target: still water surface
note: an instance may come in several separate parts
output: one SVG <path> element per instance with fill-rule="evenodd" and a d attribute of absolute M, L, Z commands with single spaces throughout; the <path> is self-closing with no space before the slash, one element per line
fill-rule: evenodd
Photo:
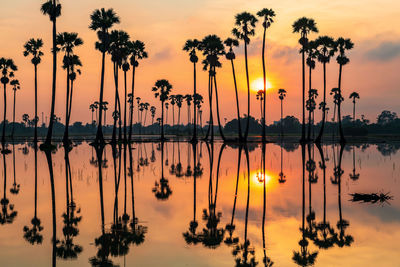
<path fill-rule="evenodd" d="M 395 144 L 345 146 L 342 150 L 338 145 L 326 145 L 320 150 L 315 146 L 302 147 L 291 144 L 268 144 L 264 147 L 254 144 L 244 147 L 200 143 L 195 147 L 187 143 L 137 143 L 113 151 L 110 145 L 103 151 L 96 151 L 86 143 L 79 144 L 66 154 L 63 148 L 48 156 L 26 144 L 10 145 L 11 154 L 2 155 L 1 195 L 0 229 L 0 266 L 247 266 L 400 266 L 398 247 L 400 240 L 400 218 L 399 153 Z M 352 193 L 389 193 L 392 199 L 382 203 L 362 203 L 350 201 Z M 49 175 L 49 162 L 54 176 Z M 37 173 L 35 180 L 35 153 Z"/>

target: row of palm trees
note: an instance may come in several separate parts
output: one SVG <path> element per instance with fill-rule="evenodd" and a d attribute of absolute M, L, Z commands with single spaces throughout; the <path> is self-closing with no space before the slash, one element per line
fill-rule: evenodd
<path fill-rule="evenodd" d="M 316 89 L 312 88 L 312 71 L 316 66 L 315 58 L 323 65 L 323 100 L 318 107 L 322 110 L 322 118 L 320 131 L 314 142 L 321 143 L 324 132 L 325 120 L 326 122 L 327 102 L 326 97 L 327 91 L 326 84 L 327 76 L 326 65 L 331 61 L 329 60 L 337 54 L 336 60 L 339 66 L 338 84 L 338 88 L 333 88 L 331 94 L 334 94 L 334 103 L 335 107 L 334 116 L 336 115 L 336 109 L 339 127 L 340 137 L 340 142 L 345 143 L 341 120 L 341 104 L 343 100 L 342 91 L 342 73 L 343 67 L 350 62 L 346 52 L 354 47 L 353 42 L 349 39 L 340 37 L 335 40 L 331 37 L 327 36 L 321 36 L 314 40 L 309 40 L 310 33 L 318 33 L 318 29 L 315 21 L 310 18 L 302 17 L 293 24 L 293 33 L 300 33 L 300 37 L 299 42 L 301 46 L 302 62 L 302 133 L 301 142 L 312 141 L 310 134 L 311 128 L 312 115 L 315 109 L 315 99 L 318 94 Z M 305 66 L 307 65 L 309 69 L 309 79 L 308 100 L 306 100 L 305 91 L 306 93 L 306 75 Z M 306 131 L 305 112 L 306 106 L 309 112 L 309 124 L 307 138 Z"/>

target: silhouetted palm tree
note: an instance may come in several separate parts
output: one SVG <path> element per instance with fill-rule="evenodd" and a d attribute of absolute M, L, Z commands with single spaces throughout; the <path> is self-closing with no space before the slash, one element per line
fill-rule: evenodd
<path fill-rule="evenodd" d="M 6 157 L 6 153 L 3 153 L 3 174 L 4 174 L 3 178 L 4 182 L 3 193 L 3 198 L 1 198 L 0 203 L 1 207 L 0 216 L 0 225 L 8 224 L 12 224 L 14 221 L 18 213 L 15 209 L 14 205 L 10 203 L 10 201 L 7 197 L 7 174 Z"/>
<path fill-rule="evenodd" d="M 144 59 L 148 57 L 148 54 L 145 50 L 145 45 L 142 41 L 136 40 L 137 41 L 133 41 L 129 44 L 130 48 L 130 55 L 131 55 L 130 59 L 130 63 L 132 66 L 132 91 L 131 89 L 132 98 L 134 98 L 135 78 L 136 69 L 139 65 L 139 60 Z M 130 125 L 129 134 L 129 141 L 131 140 L 132 132 L 132 125 Z M 131 111 L 131 115 L 133 118 L 133 108 Z"/>
<path fill-rule="evenodd" d="M 210 114 L 210 121 L 209 128 L 207 132 L 206 138 L 208 138 L 211 129 L 211 141 L 214 137 L 213 124 L 212 105 L 213 85 L 215 88 L 215 93 L 217 112 L 217 116 L 219 131 L 222 138 L 225 142 L 225 137 L 222 131 L 222 128 L 219 111 L 219 105 L 217 84 L 216 77 L 216 68 L 223 66 L 219 61 L 219 56 L 224 55 L 225 53 L 223 44 L 221 40 L 218 36 L 214 35 L 209 35 L 204 37 L 201 43 L 200 49 L 205 57 L 206 57 L 203 61 L 203 70 L 208 70 L 209 74 L 209 92 Z"/>
<path fill-rule="evenodd" d="M 193 62 L 193 80 L 194 84 L 193 91 L 193 95 L 197 95 L 196 76 L 196 64 L 198 61 L 198 57 L 196 53 L 200 48 L 201 44 L 197 39 L 192 39 L 194 40 L 188 39 L 190 40 L 187 40 L 183 48 L 184 51 L 189 52 L 190 60 L 192 64 Z M 197 140 L 197 131 L 196 124 L 197 126 L 196 119 L 196 109 L 197 109 L 196 105 L 193 105 L 193 109 L 194 127 L 193 133 L 192 142 L 196 142 Z"/>
<path fill-rule="evenodd" d="M 186 102 L 188 109 L 187 115 L 188 117 L 188 127 L 191 123 L 191 114 L 190 107 L 192 103 L 193 97 L 191 94 L 186 94 L 184 97 L 184 98 L 186 101 Z"/>
<path fill-rule="evenodd" d="M 168 98 L 172 88 L 172 86 L 167 80 L 163 79 L 156 81 L 155 85 L 152 89 L 153 92 L 155 92 L 155 97 L 160 99 L 161 105 L 161 140 L 163 141 L 165 140 L 164 133 L 164 104 L 167 99 L 168 101 Z"/>
<path fill-rule="evenodd" d="M 37 73 L 37 67 L 41 62 L 41 57 L 44 55 L 41 49 L 43 47 L 43 43 L 42 39 L 33 39 L 33 38 L 25 42 L 23 55 L 26 57 L 30 55 L 32 55 L 32 57 L 31 61 L 34 66 L 34 73 L 35 79 L 34 77 L 35 93 L 35 126 L 34 137 L 33 141 L 36 145 L 37 139 L 37 124 L 38 120 L 37 107 L 38 80 Z"/>
<path fill-rule="evenodd" d="M 246 73 L 247 91 L 248 97 L 247 101 L 248 103 L 246 128 L 244 136 L 244 141 L 247 141 L 249 131 L 250 115 L 250 84 L 248 64 L 248 46 L 250 42 L 250 37 L 255 35 L 255 31 L 254 29 L 257 22 L 257 18 L 253 15 L 247 12 L 243 12 L 235 15 L 235 23 L 236 27 L 232 30 L 232 34 L 244 42 L 245 64 Z"/>
<path fill-rule="evenodd" d="M 176 104 L 178 108 L 178 120 L 177 122 L 179 127 L 180 123 L 180 112 L 184 98 L 184 96 L 180 94 L 176 94 L 178 95 L 175 95 L 175 98 Z"/>
<path fill-rule="evenodd" d="M 300 50 L 302 55 L 302 134 L 301 141 L 304 142 L 306 141 L 305 132 L 305 56 L 306 48 L 308 44 L 308 37 L 309 33 L 314 32 L 318 32 L 315 21 L 312 19 L 304 17 L 302 17 L 295 21 L 292 26 L 293 28 L 293 33 L 299 33 L 301 34 L 301 38 L 299 40 L 300 45 L 302 45 L 302 49 Z"/>
<path fill-rule="evenodd" d="M 286 96 L 286 92 L 287 93 L 285 89 L 279 89 L 278 92 L 279 97 L 281 104 L 281 120 L 280 124 L 282 125 L 280 125 L 281 131 L 281 137 L 283 137 L 283 101 Z"/>
<path fill-rule="evenodd" d="M 152 119 L 152 126 L 154 123 L 154 119 L 156 111 L 156 107 L 155 106 L 151 106 L 150 109 L 150 111 Z"/>
<path fill-rule="evenodd" d="M 360 174 L 356 172 L 355 155 L 355 145 L 352 146 L 353 153 L 351 154 L 353 154 L 352 158 L 353 166 L 352 173 L 349 174 L 349 177 L 354 181 L 358 180 L 360 176 Z"/>
<path fill-rule="evenodd" d="M 78 55 L 72 55 L 69 60 L 70 69 L 71 69 L 69 78 L 70 80 L 71 86 L 70 84 L 70 89 L 69 104 L 68 102 L 69 108 L 68 106 L 67 122 L 66 127 L 69 127 L 69 124 L 71 120 L 72 102 L 73 97 L 74 83 L 77 77 L 77 72 L 80 76 L 81 72 L 81 70 L 77 67 L 81 67 L 82 65 L 81 61 Z M 100 106 L 99 109 L 101 108 Z"/>
<path fill-rule="evenodd" d="M 17 67 L 12 59 L 0 58 L 0 71 L 2 75 L 1 80 L 0 80 L 3 85 L 4 89 L 4 111 L 2 135 L 2 140 L 1 140 L 3 148 L 2 153 L 9 153 L 10 151 L 5 148 L 5 141 L 6 123 L 7 125 L 6 116 L 7 106 L 6 87 L 9 82 L 10 82 L 10 78 L 14 78 L 14 72 L 17 71 Z"/>
<path fill-rule="evenodd" d="M 169 97 L 170 103 L 172 106 L 173 123 L 172 126 L 176 125 L 175 124 L 175 115 L 174 108 L 176 103 L 176 99 L 175 95 L 170 95 Z"/>
<path fill-rule="evenodd" d="M 74 49 L 79 46 L 83 45 L 83 42 L 81 38 L 79 38 L 77 33 L 72 33 L 64 32 L 58 34 L 56 38 L 57 50 L 64 52 L 63 63 L 63 67 L 66 71 L 67 77 L 66 94 L 65 117 L 65 128 L 63 140 L 64 145 L 67 146 L 69 145 L 69 130 L 68 132 L 69 124 L 69 116 L 70 112 L 69 108 L 71 100 L 71 83 L 72 63 L 72 59 L 74 55 Z"/>
<path fill-rule="evenodd" d="M 356 99 L 359 99 L 360 97 L 358 93 L 356 92 L 354 92 L 350 94 L 349 98 L 352 99 L 353 105 L 353 122 L 355 123 L 356 120 L 355 113 Z"/>
<path fill-rule="evenodd" d="M 315 63 L 315 59 L 317 56 L 316 45 L 315 41 L 309 41 L 306 47 L 305 47 L 307 55 L 306 63 L 309 68 L 309 81 L 308 98 L 306 101 L 306 108 L 309 112 L 308 121 L 308 127 L 307 140 L 311 142 L 311 133 L 312 117 L 312 113 L 314 112 L 316 105 L 315 101 L 315 97 L 318 95 L 317 90 L 318 89 L 312 89 L 312 70 L 315 69 L 316 64 Z"/>
<path fill-rule="evenodd" d="M 348 64 L 350 60 L 349 59 L 346 54 L 346 50 L 350 50 L 354 47 L 354 43 L 349 39 L 346 39 L 342 37 L 339 37 L 335 42 L 335 50 L 339 52 L 339 55 L 338 55 L 336 60 L 339 65 L 339 69 L 338 90 L 338 94 L 342 96 L 342 70 L 344 65 Z M 344 137 L 341 120 L 341 102 L 343 101 L 338 101 L 337 105 L 338 111 L 337 110 L 339 124 L 340 138 L 340 142 L 343 143 L 346 141 Z"/>
<path fill-rule="evenodd" d="M 92 13 L 90 17 L 91 21 L 89 28 L 94 31 L 97 31 L 98 40 L 95 45 L 96 49 L 102 53 L 102 61 L 101 74 L 100 91 L 99 102 L 101 106 L 103 102 L 104 85 L 105 63 L 105 56 L 109 49 L 110 43 L 109 29 L 115 24 L 117 24 L 120 22 L 119 18 L 116 14 L 113 9 L 105 10 L 103 7 L 101 10 L 97 9 Z M 96 135 L 95 144 L 104 144 L 104 138 L 102 130 L 102 111 L 100 108 L 99 115 L 99 120 L 98 127 Z"/>
<path fill-rule="evenodd" d="M 231 38 L 227 38 L 224 42 L 225 46 L 230 49 L 229 50 L 226 54 L 226 59 L 231 61 L 232 70 L 234 83 L 235 90 L 236 104 L 237 115 L 238 125 L 238 130 L 239 140 L 243 141 L 243 137 L 242 133 L 240 116 L 239 103 L 238 91 L 237 87 L 236 74 L 234 64 L 234 60 L 236 56 L 233 50 L 233 47 L 238 47 L 240 42 L 236 39 Z"/>
<path fill-rule="evenodd" d="M 156 180 L 154 188 L 152 190 L 158 200 L 167 200 L 172 193 L 172 191 L 169 185 L 169 181 L 164 176 L 164 163 L 163 165 L 164 159 L 164 142 L 161 142 L 161 177 L 158 183 Z"/>
<path fill-rule="evenodd" d="M 47 0 L 41 7 L 41 11 L 44 15 L 48 15 L 52 24 L 52 48 L 53 62 L 53 66 L 52 73 L 53 71 L 52 86 L 51 109 L 49 118 L 53 118 L 55 113 L 55 107 L 56 85 L 57 61 L 57 42 L 56 38 L 57 34 L 56 25 L 57 17 L 61 16 L 61 5 L 59 0 Z M 53 149 L 55 148 L 51 145 L 54 120 L 50 119 L 46 138 L 45 143 L 41 145 L 41 149 Z"/>
<path fill-rule="evenodd" d="M 316 139 L 316 143 L 320 143 L 322 139 L 323 136 L 326 119 L 327 113 L 326 115 L 327 110 L 326 103 L 326 82 L 327 78 L 326 73 L 326 64 L 330 62 L 330 58 L 334 56 L 334 39 L 328 36 L 319 36 L 315 41 L 317 53 L 318 61 L 322 63 L 323 65 L 323 79 L 324 87 L 323 100 L 320 105 L 320 109 L 322 110 L 322 122 L 319 134 Z"/>
<path fill-rule="evenodd" d="M 275 17 L 275 12 L 271 9 L 265 8 L 257 12 L 257 16 L 259 16 L 262 20 L 263 18 L 263 30 L 264 28 L 263 37 L 262 59 L 263 67 L 263 81 L 264 85 L 263 96 L 264 99 L 263 104 L 263 114 L 262 116 L 263 120 L 262 122 L 263 126 L 262 137 L 262 141 L 265 142 L 266 140 L 266 134 L 265 130 L 266 124 L 266 116 L 265 112 L 266 108 L 266 92 L 268 88 L 267 89 L 266 70 L 265 58 L 266 38 L 266 31 L 271 25 L 274 22 L 273 17 Z"/>
<path fill-rule="evenodd" d="M 119 141 L 122 141 L 122 122 L 121 118 L 122 114 L 120 99 L 119 94 L 119 70 L 129 54 L 129 49 L 128 45 L 130 36 L 125 31 L 119 30 L 113 30 L 110 34 L 110 45 L 109 52 L 111 55 L 111 59 L 113 63 L 113 74 L 115 86 L 115 91 L 114 112 L 119 112 L 118 123 L 119 129 L 118 133 L 118 137 Z M 116 138 L 117 124 L 117 117 L 114 117 L 114 120 L 112 136 L 112 144 L 117 142 Z"/>
<path fill-rule="evenodd" d="M 10 85 L 13 86 L 13 99 L 13 123 L 11 137 L 13 138 L 14 136 L 15 122 L 15 118 L 16 100 L 16 91 L 19 90 L 20 90 L 20 85 L 19 80 L 15 79 L 13 79 L 12 81 L 11 79 Z"/>

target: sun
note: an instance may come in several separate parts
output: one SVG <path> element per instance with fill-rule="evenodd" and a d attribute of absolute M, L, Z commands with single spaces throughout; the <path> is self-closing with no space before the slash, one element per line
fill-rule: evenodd
<path fill-rule="evenodd" d="M 264 182 L 264 176 L 261 171 L 258 171 L 252 174 L 252 180 L 255 184 L 259 186 L 263 186 Z M 272 177 L 266 173 L 265 176 L 265 184 L 268 184 L 271 180 Z"/>
<path fill-rule="evenodd" d="M 254 80 L 251 85 L 251 89 L 256 92 L 258 92 L 260 90 L 264 90 L 264 82 L 263 78 L 259 78 L 255 80 Z M 267 90 L 272 88 L 271 82 L 267 79 L 266 82 L 266 86 Z"/>

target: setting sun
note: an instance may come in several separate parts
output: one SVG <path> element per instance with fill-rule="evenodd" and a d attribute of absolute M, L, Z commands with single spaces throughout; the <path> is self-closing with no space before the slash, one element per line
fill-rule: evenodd
<path fill-rule="evenodd" d="M 255 80 L 254 80 L 251 85 L 251 89 L 256 92 L 258 92 L 260 90 L 264 90 L 264 83 L 263 78 L 259 78 Z M 267 78 L 266 83 L 267 90 L 272 88 L 271 82 L 270 82 Z"/>

